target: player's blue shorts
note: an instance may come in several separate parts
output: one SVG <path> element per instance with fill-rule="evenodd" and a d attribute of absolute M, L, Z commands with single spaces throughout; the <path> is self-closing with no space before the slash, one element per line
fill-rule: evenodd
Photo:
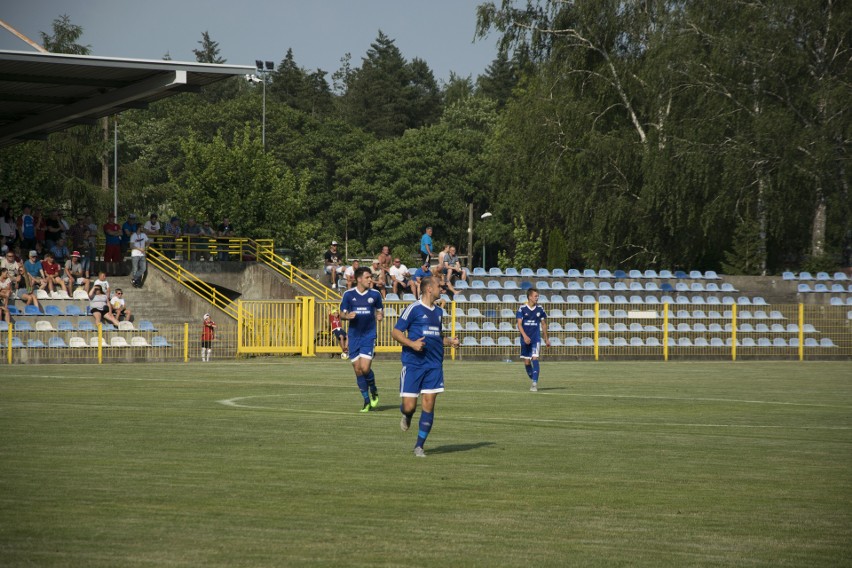
<path fill-rule="evenodd" d="M 421 367 L 403 366 L 400 376 L 400 397 L 412 397 L 416 398 L 420 393 L 437 393 L 444 392 L 444 384 L 443 369 L 440 367 Z"/>
<path fill-rule="evenodd" d="M 538 358 L 539 356 L 540 347 L 541 343 L 540 339 L 536 340 L 532 340 L 529 345 L 526 344 L 522 337 L 521 342 L 521 353 L 520 357 L 523 359 L 527 359 Z"/>
<path fill-rule="evenodd" d="M 369 337 L 365 337 L 358 335 L 349 334 L 349 341 L 348 345 L 349 359 L 353 362 L 361 357 L 372 359 L 374 355 L 376 338 L 373 336 Z"/>

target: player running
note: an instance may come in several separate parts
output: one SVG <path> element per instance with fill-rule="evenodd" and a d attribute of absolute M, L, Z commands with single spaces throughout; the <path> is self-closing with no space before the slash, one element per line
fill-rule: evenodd
<path fill-rule="evenodd" d="M 433 424 L 435 402 L 437 394 L 444 391 L 443 366 L 444 345 L 457 347 L 459 343 L 457 338 L 442 338 L 442 321 L 443 309 L 434 304 L 440 295 L 439 281 L 434 277 L 424 277 L 421 282 L 421 299 L 408 306 L 402 314 L 392 332 L 392 337 L 403 346 L 401 358 L 402 364 L 400 379 L 400 395 L 402 399 L 400 409 L 403 414 L 400 425 L 403 431 L 408 431 L 417 403 L 417 397 L 422 393 L 422 407 L 419 424 L 418 436 L 413 454 L 418 457 L 425 457 L 424 444 Z"/>
<path fill-rule="evenodd" d="M 341 319 L 349 320 L 348 331 L 348 352 L 364 402 L 361 412 L 368 412 L 377 406 L 379 401 L 378 392 L 375 382 L 375 376 L 371 368 L 371 364 L 375 349 L 376 337 L 376 324 L 383 319 L 383 306 L 381 294 L 372 288 L 372 275 L 369 267 L 361 267 L 354 271 L 356 286 L 344 292 L 340 305 Z"/>
<path fill-rule="evenodd" d="M 547 347 L 551 346 L 547 333 L 546 313 L 542 307 L 538 305 L 539 293 L 533 289 L 528 289 L 526 293 L 527 297 L 527 303 L 521 305 L 517 312 L 517 327 L 521 335 L 521 353 L 520 357 L 524 360 L 526 373 L 532 381 L 530 391 L 536 393 L 539 377 L 539 355 L 542 337 Z"/>

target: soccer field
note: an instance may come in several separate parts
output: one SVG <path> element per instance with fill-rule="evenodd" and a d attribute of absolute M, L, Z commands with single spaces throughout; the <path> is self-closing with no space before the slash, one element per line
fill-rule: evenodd
<path fill-rule="evenodd" d="M 412 457 L 419 409 L 411 431 L 400 432 L 397 388 L 398 360 L 381 360 L 374 365 L 381 398 L 377 413 L 360 414 L 361 401 L 349 363 L 337 360 L 291 359 L 250 362 L 84 366 L 58 365 L 4 367 L 0 385 L 0 566 L 603 566 L 839 566 L 852 564 L 852 367 L 847 363 L 543 362 L 539 393 L 532 393 L 521 363 L 446 363 L 447 392 L 439 396 L 425 460 Z"/>

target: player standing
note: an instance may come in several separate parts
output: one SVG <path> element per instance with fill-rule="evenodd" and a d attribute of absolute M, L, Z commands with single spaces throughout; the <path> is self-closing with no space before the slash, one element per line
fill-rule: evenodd
<path fill-rule="evenodd" d="M 392 332 L 393 338 L 403 346 L 401 358 L 402 364 L 400 379 L 400 395 L 402 399 L 400 409 L 403 414 L 400 425 L 403 432 L 408 430 L 416 408 L 418 396 L 422 394 L 422 405 L 418 436 L 413 454 L 418 457 L 425 457 L 424 444 L 433 424 L 434 416 L 434 407 L 437 394 L 444 391 L 443 363 L 444 345 L 459 346 L 458 338 L 442 338 L 442 321 L 443 309 L 434 304 L 440 293 L 439 281 L 433 277 L 424 277 L 421 283 L 421 299 L 408 306 L 402 314 Z"/>
<path fill-rule="evenodd" d="M 372 288 L 372 273 L 368 267 L 360 267 L 354 273 L 356 286 L 344 292 L 340 306 L 341 318 L 349 321 L 348 330 L 348 341 L 349 357 L 353 365 L 357 383 L 364 400 L 364 405 L 360 412 L 367 412 L 378 405 L 379 399 L 371 364 L 375 349 L 376 335 L 376 324 L 383 319 L 383 304 L 381 294 Z"/>
<path fill-rule="evenodd" d="M 537 385 L 539 378 L 539 355 L 542 337 L 546 346 L 550 346 L 547 330 L 546 314 L 543 308 L 537 304 L 539 296 L 537 291 L 531 288 L 526 291 L 527 302 L 521 305 L 517 312 L 517 327 L 521 335 L 521 357 L 524 361 L 526 372 L 532 381 L 530 391 L 537 392 Z"/>

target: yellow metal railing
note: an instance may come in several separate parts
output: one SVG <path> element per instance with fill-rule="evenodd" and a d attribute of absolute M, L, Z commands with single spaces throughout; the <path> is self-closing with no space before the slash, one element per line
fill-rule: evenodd
<path fill-rule="evenodd" d="M 262 263 L 276 272 L 290 283 L 300 287 L 310 294 L 321 300 L 339 300 L 340 295 L 294 265 L 274 252 L 274 242 L 270 239 L 259 239 L 255 241 L 249 240 L 246 244 L 247 250 L 256 257 L 257 261 Z"/>
<path fill-rule="evenodd" d="M 148 251 L 147 258 L 148 262 L 176 281 L 194 294 L 222 311 L 233 319 L 237 319 L 237 309 L 232 300 L 220 292 L 216 288 L 205 282 L 157 249 L 153 248 Z"/>

